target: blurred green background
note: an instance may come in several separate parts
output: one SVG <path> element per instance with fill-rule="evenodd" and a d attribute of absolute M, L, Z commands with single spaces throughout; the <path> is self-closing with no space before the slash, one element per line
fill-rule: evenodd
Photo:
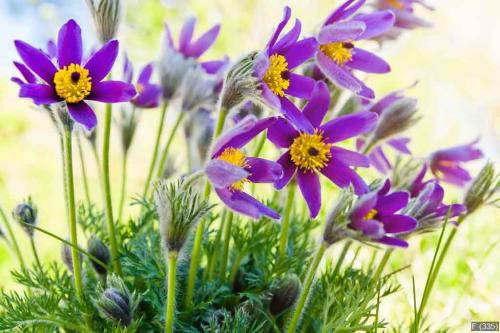
<path fill-rule="evenodd" d="M 410 131 L 413 138 L 411 148 L 415 155 L 423 157 L 434 150 L 481 138 L 480 145 L 490 160 L 499 161 L 500 103 L 500 45 L 497 41 L 500 31 L 500 2 L 486 1 L 427 0 L 437 8 L 434 12 L 417 11 L 424 17 L 434 23 L 434 27 L 406 33 L 399 41 L 388 43 L 378 52 L 392 64 L 392 72 L 388 75 L 368 77 L 368 81 L 379 97 L 388 92 L 420 82 L 407 93 L 419 99 L 420 111 L 424 118 Z M 60 25 L 70 18 L 76 18 L 84 32 L 84 47 L 89 51 L 96 45 L 91 18 L 83 0 L 0 0 L 0 49 L 2 53 L 0 60 L 0 204 L 9 213 L 16 203 L 30 194 L 39 207 L 40 226 L 59 235 L 66 235 L 66 226 L 57 136 L 46 114 L 33 109 L 29 101 L 17 99 L 17 86 L 8 80 L 15 72 L 10 61 L 18 59 L 11 41 L 21 39 L 41 47 L 48 38 L 54 38 Z M 182 21 L 193 14 L 199 18 L 198 33 L 218 22 L 223 24 L 218 42 L 203 59 L 218 58 L 226 54 L 233 60 L 244 52 L 261 48 L 281 16 L 283 5 L 291 5 L 294 15 L 303 21 L 303 35 L 314 30 L 338 1 L 316 0 L 312 1 L 224 0 L 187 1 L 177 0 L 129 0 L 119 34 L 122 51 L 126 50 L 133 62 L 140 65 L 156 59 L 159 51 L 163 22 L 168 21 L 175 34 L 179 31 Z M 452 327 L 452 332 L 467 332 L 471 320 L 500 320 L 499 245 L 500 216 L 493 208 L 485 208 L 462 225 L 445 264 L 428 308 L 432 321 Z M 411 264 L 410 268 L 400 273 L 398 278 L 403 286 L 402 290 L 383 304 L 382 313 L 390 323 L 397 324 L 412 315 L 412 275 L 416 278 L 417 292 L 422 290 L 432 257 L 437 235 L 413 239 L 409 250 L 397 252 L 390 264 L 392 270 Z M 153 143 L 158 110 L 144 111 L 130 154 L 128 192 L 130 196 L 141 191 L 146 174 Z M 3 240 L 0 244 L 0 288 L 13 288 L 9 272 L 17 263 Z M 120 173 L 121 151 L 115 129 L 112 153 L 112 181 L 117 207 Z M 39 234 L 36 239 L 43 260 L 59 258 L 60 245 L 55 241 Z M 85 143 L 86 162 L 94 200 L 100 200 L 97 170 L 89 148 Z M 15 226 L 25 257 L 31 260 L 28 241 L 20 229 Z M 462 190 L 449 187 L 446 201 L 455 202 L 462 198 Z M 78 197 L 83 198 L 79 164 L 75 154 Z M 180 153 L 185 152 L 180 135 L 174 148 Z M 470 166 L 475 173 L 482 166 L 480 162 Z M 370 257 L 371 249 L 362 249 L 362 256 Z M 331 197 L 329 191 L 325 196 L 325 207 Z M 117 76 L 121 68 L 121 59 L 115 69 Z M 176 165 L 182 168 L 182 160 L 178 159 Z M 98 109 L 98 117 L 102 120 L 102 110 Z M 368 45 L 376 50 L 378 45 Z M 167 127 L 173 121 L 169 117 Z"/>

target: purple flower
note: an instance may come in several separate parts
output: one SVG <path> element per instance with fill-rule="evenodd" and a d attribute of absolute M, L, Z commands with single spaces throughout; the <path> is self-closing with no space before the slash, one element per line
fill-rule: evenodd
<path fill-rule="evenodd" d="M 366 39 L 370 39 L 387 31 L 394 25 L 394 14 L 388 10 L 365 14 L 360 14 L 350 18 L 365 2 L 365 0 L 348 0 L 334 11 L 326 20 L 317 37 L 320 46 L 316 56 L 316 62 L 325 75 L 337 85 L 350 90 L 360 96 L 367 98 L 374 98 L 374 92 L 352 74 L 353 69 L 369 73 L 386 73 L 390 71 L 390 67 L 384 60 L 369 52 L 355 46 L 356 42 Z"/>
<path fill-rule="evenodd" d="M 164 24 L 166 40 L 167 45 L 174 49 L 185 57 L 188 58 L 197 59 L 203 55 L 214 43 L 217 38 L 220 31 L 220 24 L 216 24 L 197 39 L 193 41 L 193 34 L 197 20 L 193 16 L 184 22 L 179 37 L 178 47 L 176 48 L 170 29 L 167 23 Z M 206 72 L 212 74 L 217 73 L 222 68 L 230 62 L 226 56 L 224 59 L 201 62 L 199 62 Z"/>
<path fill-rule="evenodd" d="M 471 143 L 437 151 L 431 155 L 429 164 L 432 172 L 437 178 L 445 182 L 462 187 L 463 186 L 472 179 L 467 170 L 462 167 L 462 163 L 479 159 L 483 157 L 482 151 L 474 146 L 479 140 L 476 140 Z"/>
<path fill-rule="evenodd" d="M 252 116 L 248 116 L 218 138 L 213 148 L 210 160 L 207 164 L 205 172 L 220 199 L 231 209 L 237 212 L 257 219 L 263 216 L 279 219 L 280 215 L 251 196 L 244 192 L 244 185 L 249 182 L 256 183 L 272 183 L 278 180 L 282 175 L 282 169 L 280 164 L 260 158 L 249 157 L 240 149 L 261 132 L 265 130 L 275 122 L 276 118 L 267 118 L 259 120 Z"/>
<path fill-rule="evenodd" d="M 268 137 L 276 146 L 288 149 L 277 161 L 283 166 L 283 176 L 275 183 L 275 187 L 280 189 L 287 185 L 294 175 L 297 174 L 297 182 L 304 198 L 308 205 L 311 218 L 316 217 L 321 207 L 321 188 L 318 173 L 321 173 L 341 188 L 346 188 L 352 185 L 357 195 L 368 192 L 368 188 L 363 179 L 350 167 L 369 167 L 369 162 L 367 157 L 359 153 L 335 146 L 334 144 L 370 131 L 375 127 L 378 115 L 372 112 L 359 112 L 339 117 L 321 125 L 323 119 L 329 108 L 330 98 L 329 91 L 324 81 L 319 81 L 315 86 L 311 99 L 301 112 L 295 105 L 287 100 L 284 100 L 284 106 L 292 114 L 304 113 L 310 125 L 307 131 L 300 130 L 294 123 L 281 118 L 268 130 Z"/>
<path fill-rule="evenodd" d="M 284 11 L 284 17 L 272 35 L 265 49 L 258 55 L 254 65 L 255 71 L 255 76 L 259 79 L 262 97 L 266 104 L 273 108 L 284 112 L 285 116 L 289 117 L 287 110 L 282 108 L 282 105 L 289 103 L 285 95 L 287 95 L 305 99 L 309 99 L 314 86 L 315 82 L 312 78 L 294 73 L 293 70 L 314 56 L 317 50 L 317 43 L 315 38 L 308 38 L 298 41 L 301 31 L 301 23 L 297 18 L 294 26 L 290 31 L 280 38 L 281 33 L 289 21 L 291 14 L 291 9 L 287 6 Z M 302 121 L 305 121 L 304 117 L 300 117 Z"/>
<path fill-rule="evenodd" d="M 350 215 L 350 222 L 348 226 L 352 229 L 360 231 L 363 235 L 376 242 L 388 245 L 402 247 L 407 247 L 408 243 L 400 238 L 394 237 L 394 235 L 411 232 L 415 229 L 417 222 L 415 218 L 405 215 L 396 213 L 407 206 L 409 199 L 409 193 L 405 192 L 393 192 L 388 195 L 391 185 L 388 179 L 380 190 L 371 192 L 364 195 L 359 198 Z"/>
<path fill-rule="evenodd" d="M 119 81 L 102 81 L 111 70 L 118 52 L 118 41 L 110 41 L 98 51 L 82 66 L 82 46 L 81 29 L 74 20 L 69 20 L 59 31 L 57 46 L 57 52 L 58 68 L 54 65 L 47 54 L 20 40 L 15 41 L 16 48 L 25 65 L 41 79 L 40 83 L 29 82 L 21 85 L 19 96 L 32 99 L 36 105 L 44 105 L 62 102 L 66 102 L 69 113 L 73 120 L 83 125 L 89 130 L 93 129 L 98 122 L 94 112 L 84 100 L 93 100 L 108 103 L 126 102 L 135 96 L 136 92 L 133 86 L 127 83 Z"/>
<path fill-rule="evenodd" d="M 141 108 L 154 108 L 158 106 L 161 95 L 161 88 L 159 85 L 150 83 L 150 81 L 153 71 L 153 64 L 149 63 L 144 67 L 140 73 L 135 86 L 137 94 L 130 102 L 135 106 Z M 132 83 L 134 69 L 132 64 L 129 60 L 125 54 L 125 59 L 123 71 L 124 77 L 124 81 L 130 84 Z"/>
<path fill-rule="evenodd" d="M 385 34 L 378 37 L 389 39 L 393 39 L 399 36 L 403 30 L 409 30 L 424 27 L 431 27 L 431 23 L 415 15 L 414 5 L 418 4 L 429 10 L 433 10 L 433 7 L 432 7 L 421 0 L 378 0 L 376 7 L 380 9 L 386 9 L 391 10 L 395 15 L 395 23 L 393 28 Z"/>

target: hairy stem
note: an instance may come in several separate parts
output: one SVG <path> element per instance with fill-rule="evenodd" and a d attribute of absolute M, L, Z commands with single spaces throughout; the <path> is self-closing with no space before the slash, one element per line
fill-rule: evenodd
<path fill-rule="evenodd" d="M 173 332 L 174 322 L 175 307 L 175 303 L 176 273 L 176 269 L 178 254 L 177 252 L 172 252 L 168 254 L 168 271 L 167 294 L 166 311 L 165 332 L 169 333 Z"/>
<path fill-rule="evenodd" d="M 83 147 L 82 147 L 80 135 L 77 135 L 76 137 L 80 163 L 83 181 L 85 197 L 87 204 L 88 207 L 92 206 L 91 205 L 91 201 L 89 187 L 88 179 L 83 151 Z"/>
<path fill-rule="evenodd" d="M 279 253 L 280 257 L 284 257 L 286 255 L 286 251 L 288 243 L 289 229 L 290 219 L 294 201 L 295 191 L 296 185 L 293 183 L 288 186 L 287 199 L 282 220 L 281 227 L 279 243 Z"/>
<path fill-rule="evenodd" d="M 30 243 L 34 257 L 36 263 L 39 268 L 43 271 L 43 270 L 40 259 L 39 258 L 34 239 L 35 238 L 31 236 L 30 239 Z"/>
<path fill-rule="evenodd" d="M 225 223 L 224 230 L 224 234 L 222 252 L 220 270 L 220 281 L 223 282 L 225 278 L 226 274 L 227 264 L 229 253 L 229 246 L 231 237 L 231 233 L 232 225 L 234 217 L 234 213 L 232 212 L 228 212 L 227 215 L 227 219 Z"/>
<path fill-rule="evenodd" d="M 173 127 L 167 140 L 167 142 L 165 147 L 162 153 L 156 175 L 158 179 L 162 176 L 167 160 L 169 151 L 176 133 L 186 113 L 181 111 L 177 117 Z"/>
<path fill-rule="evenodd" d="M 126 198 L 126 193 L 127 173 L 128 151 L 128 150 L 123 152 L 122 161 L 122 171 L 121 188 L 120 201 L 119 206 L 119 210 L 118 221 L 122 223 L 123 211 Z"/>

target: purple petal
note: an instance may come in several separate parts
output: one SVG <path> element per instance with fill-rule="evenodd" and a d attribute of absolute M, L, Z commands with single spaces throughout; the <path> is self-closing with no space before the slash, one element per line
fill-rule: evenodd
<path fill-rule="evenodd" d="M 388 194 L 391 188 L 391 184 L 390 179 L 386 179 L 386 180 L 383 185 L 379 190 L 378 188 L 377 194 L 379 198 L 380 198 Z"/>
<path fill-rule="evenodd" d="M 339 160 L 332 157 L 328 165 L 321 170 L 323 174 L 338 186 L 342 188 L 348 188 L 351 184 L 354 188 L 354 191 L 356 195 L 366 194 L 369 190 L 368 187 L 361 177 L 353 170 L 344 164 Z"/>
<path fill-rule="evenodd" d="M 174 43 L 171 32 L 169 26 L 167 22 L 164 22 L 164 31 L 166 44 L 171 47 L 174 48 Z"/>
<path fill-rule="evenodd" d="M 194 58 L 198 58 L 207 50 L 211 47 L 217 38 L 220 31 L 220 24 L 217 24 L 210 29 L 206 32 L 194 42 L 188 46 L 185 52 L 185 56 L 190 56 Z"/>
<path fill-rule="evenodd" d="M 92 79 L 92 84 L 95 85 L 96 84 L 106 77 L 106 75 L 110 72 L 118 54 L 119 45 L 117 40 L 112 40 L 107 43 L 91 56 L 87 62 L 84 67 L 89 70 L 89 74 Z"/>
<path fill-rule="evenodd" d="M 388 107 L 395 103 L 396 101 L 400 100 L 405 97 L 401 95 L 401 91 L 397 91 L 393 92 L 385 96 L 375 103 L 370 107 L 369 111 L 377 113 L 379 115 Z"/>
<path fill-rule="evenodd" d="M 330 104 L 330 93 L 328 87 L 324 81 L 318 81 L 315 86 L 310 100 L 304 108 L 303 113 L 308 119 L 311 122 L 312 126 L 316 128 L 320 126 L 325 116 L 328 111 Z"/>
<path fill-rule="evenodd" d="M 124 65 L 123 70 L 124 78 L 125 82 L 130 83 L 132 82 L 133 74 L 134 71 L 132 63 L 129 60 L 128 56 L 125 53 L 124 58 Z"/>
<path fill-rule="evenodd" d="M 19 85 L 20 86 L 26 84 L 24 81 L 17 77 L 11 77 L 10 80 L 15 83 Z"/>
<path fill-rule="evenodd" d="M 194 30 L 196 23 L 196 18 L 194 17 L 190 17 L 190 18 L 186 20 L 181 29 L 181 31 L 179 37 L 179 51 L 184 54 L 190 45 Z"/>
<path fill-rule="evenodd" d="M 351 72 L 339 66 L 331 59 L 322 52 L 317 52 L 316 57 L 317 63 L 322 72 L 333 82 L 337 85 L 343 88 L 350 90 L 358 95 L 370 99 L 375 97 L 374 92 L 369 88 L 361 81 L 355 77 L 353 75 Z"/>
<path fill-rule="evenodd" d="M 377 193 L 373 192 L 362 196 L 358 199 L 354 207 L 350 216 L 350 219 L 354 221 L 363 221 L 365 217 L 375 206 L 377 202 Z"/>
<path fill-rule="evenodd" d="M 286 89 L 286 94 L 296 97 L 306 99 L 310 98 L 316 82 L 315 80 L 309 77 L 298 74 L 293 73 L 289 73 L 289 80 L 290 84 L 287 90 Z"/>
<path fill-rule="evenodd" d="M 292 45 L 297 41 L 300 35 L 301 29 L 301 24 L 300 20 L 296 19 L 294 27 L 286 34 L 273 46 L 273 50 L 285 50 Z"/>
<path fill-rule="evenodd" d="M 440 165 L 437 169 L 441 174 L 437 174 L 438 177 L 444 181 L 458 186 L 463 186 L 472 179 L 472 178 L 468 171 L 460 167 L 456 166 L 449 167 Z"/>
<path fill-rule="evenodd" d="M 136 90 L 133 85 L 124 82 L 118 81 L 104 81 L 102 82 L 94 83 L 90 94 L 86 99 L 107 103 L 111 103 L 126 102 L 131 100 L 136 94 Z"/>
<path fill-rule="evenodd" d="M 279 97 L 272 92 L 265 83 L 261 83 L 261 90 L 262 96 L 266 104 L 271 108 L 275 110 L 279 110 L 281 107 L 281 103 Z"/>
<path fill-rule="evenodd" d="M 282 155 L 281 156 L 278 160 L 277 162 L 281 165 L 283 173 L 282 177 L 274 183 L 275 188 L 277 189 L 281 189 L 286 186 L 294 175 L 297 169 L 296 165 L 292 162 L 290 154 L 290 152 L 288 151 Z"/>
<path fill-rule="evenodd" d="M 210 61 L 200 62 L 200 64 L 205 71 L 209 74 L 213 74 L 218 72 L 228 64 L 229 64 L 229 58 L 225 55 L 224 59 L 218 60 L 214 60 Z"/>
<path fill-rule="evenodd" d="M 286 118 L 298 129 L 305 132 L 312 134 L 314 132 L 314 128 L 311 123 L 301 111 L 291 102 L 286 98 L 281 98 L 281 111 Z"/>
<path fill-rule="evenodd" d="M 142 108 L 154 108 L 158 106 L 160 101 L 161 93 L 161 86 L 154 84 L 145 84 L 142 90 L 131 102 L 135 105 Z"/>
<path fill-rule="evenodd" d="M 367 0 L 349 0 L 345 2 L 334 11 L 326 20 L 324 24 L 325 25 L 326 25 L 339 21 L 348 17 L 355 13 L 365 2 Z"/>
<path fill-rule="evenodd" d="M 46 48 L 47 54 L 51 60 L 52 59 L 55 58 L 57 54 L 57 46 L 53 40 L 51 39 L 50 38 L 47 42 Z"/>
<path fill-rule="evenodd" d="M 249 195 L 243 192 L 239 191 L 232 192 L 226 189 L 215 189 L 215 190 L 219 197 L 226 205 L 226 206 L 235 211 L 253 218 L 258 219 L 263 216 L 267 216 L 274 219 L 279 219 L 280 215 L 276 212 Z"/>
<path fill-rule="evenodd" d="M 342 163 L 348 166 L 365 167 L 369 167 L 370 165 L 368 158 L 364 155 L 356 152 L 345 149 L 340 147 L 332 146 L 330 149 L 331 155 L 336 159 L 342 161 Z"/>
<path fill-rule="evenodd" d="M 386 215 L 388 216 L 379 215 L 380 220 L 383 222 L 385 231 L 388 233 L 394 234 L 410 232 L 414 230 L 418 222 L 412 217 L 404 215 L 394 214 L 392 215 Z"/>
<path fill-rule="evenodd" d="M 30 69 L 47 83 L 53 85 L 53 80 L 57 69 L 46 54 L 41 51 L 22 41 L 17 40 L 14 42 L 18 53 L 23 61 L 26 65 Z"/>
<path fill-rule="evenodd" d="M 286 58 L 288 65 L 288 69 L 291 70 L 302 64 L 313 57 L 316 52 L 318 48 L 318 44 L 315 39 L 316 38 L 310 37 L 312 38 L 307 38 L 300 41 L 294 44 L 285 51 L 282 55 Z"/>
<path fill-rule="evenodd" d="M 479 140 L 475 140 L 468 144 L 458 146 L 438 151 L 433 154 L 433 158 L 437 160 L 441 160 L 458 161 L 464 162 L 473 160 L 478 159 L 483 157 L 483 153 L 480 149 L 473 147 Z"/>
<path fill-rule="evenodd" d="M 294 139 L 299 135 L 299 132 L 294 129 L 289 123 L 288 121 L 280 117 L 268 130 L 267 134 L 267 138 L 272 142 L 278 147 L 283 148 L 288 148 L 292 144 Z"/>
<path fill-rule="evenodd" d="M 318 36 L 318 42 L 321 44 L 328 44 L 332 43 L 350 41 L 357 40 L 358 36 L 365 30 L 366 26 L 363 22 L 359 21 L 347 21 L 343 22 L 340 22 L 327 25 L 322 28 Z"/>
<path fill-rule="evenodd" d="M 406 248 L 408 247 L 408 243 L 404 240 L 398 238 L 386 236 L 383 237 L 377 240 L 377 242 L 387 245 L 399 247 Z"/>
<path fill-rule="evenodd" d="M 394 13 L 390 10 L 386 10 L 382 11 L 379 11 L 368 14 L 363 14 L 357 15 L 354 19 L 357 21 L 361 21 L 366 24 L 366 28 L 358 39 L 369 39 L 380 35 L 386 32 L 394 26 L 395 18 Z"/>
<path fill-rule="evenodd" d="M 297 182 L 303 196 L 306 202 L 309 209 L 311 218 L 315 218 L 318 214 L 320 210 L 321 206 L 321 186 L 318 175 L 314 172 L 302 172 L 300 169 L 297 174 Z"/>
<path fill-rule="evenodd" d="M 271 117 L 258 120 L 252 116 L 247 116 L 233 127 L 222 134 L 215 143 L 213 150 L 212 157 L 219 155 L 222 151 L 228 147 L 240 148 L 250 141 L 256 136 L 276 122 L 276 117 Z"/>
<path fill-rule="evenodd" d="M 21 84 L 20 86 L 19 97 L 24 98 L 31 98 L 36 105 L 42 105 L 55 103 L 59 103 L 61 100 L 56 94 L 53 87 L 45 84 Z"/>
<path fill-rule="evenodd" d="M 278 25 L 276 29 L 272 35 L 267 45 L 268 49 L 273 49 L 274 46 L 279 36 L 289 20 L 291 15 L 291 11 L 290 7 L 286 6 L 285 5 L 284 11 L 283 18 L 281 22 Z"/>
<path fill-rule="evenodd" d="M 408 147 L 408 143 L 412 140 L 410 138 L 402 137 L 400 138 L 395 138 L 387 141 L 388 145 L 389 145 L 401 153 L 411 155 L 411 152 Z"/>
<path fill-rule="evenodd" d="M 348 66 L 348 67 L 369 73 L 385 73 L 390 72 L 390 67 L 388 63 L 384 60 L 370 52 L 364 50 L 359 48 L 353 48 L 353 56 L 351 60 L 344 65 Z"/>
<path fill-rule="evenodd" d="M 36 83 L 37 81 L 36 77 L 35 76 L 24 64 L 17 62 L 13 61 L 15 62 L 13 62 L 15 66 L 19 71 L 26 81 L 28 83 Z"/>
<path fill-rule="evenodd" d="M 254 63 L 254 68 L 256 76 L 258 79 L 262 80 L 269 67 L 270 63 L 269 57 L 266 53 L 262 52 L 257 55 L 257 56 Z"/>
<path fill-rule="evenodd" d="M 324 124 L 321 128 L 325 134 L 325 142 L 332 143 L 339 142 L 371 131 L 375 127 L 378 118 L 377 114 L 371 112 L 363 111 L 338 117 Z"/>
<path fill-rule="evenodd" d="M 392 169 L 392 166 L 386 155 L 381 147 L 376 147 L 369 153 L 368 157 L 371 165 L 378 171 L 383 174 L 385 174 L 390 170 Z"/>
<path fill-rule="evenodd" d="M 432 23 L 429 22 L 417 16 L 413 13 L 409 11 L 403 10 L 394 10 L 395 15 L 396 13 L 396 18 L 394 26 L 405 29 L 413 29 L 421 27 L 432 27 Z"/>
<path fill-rule="evenodd" d="M 93 129 L 97 124 L 97 119 L 95 114 L 91 107 L 86 103 L 82 101 L 78 103 L 67 103 L 68 110 L 71 117 L 74 121 L 82 125 L 89 131 Z"/>
<path fill-rule="evenodd" d="M 139 75 L 138 80 L 137 82 L 142 85 L 146 85 L 150 81 L 153 71 L 153 64 L 151 63 L 149 63 L 142 69 Z"/>
<path fill-rule="evenodd" d="M 71 64 L 76 64 L 80 65 L 82 60 L 82 39 L 80 26 L 73 20 L 71 19 L 61 27 L 59 31 L 57 45 L 57 54 L 58 62 L 60 67 L 68 66 Z"/>
<path fill-rule="evenodd" d="M 467 210 L 465 206 L 461 204 L 453 204 L 451 205 L 444 205 L 435 210 L 435 216 L 438 217 L 443 217 L 447 216 L 450 218 L 456 217 L 464 214 Z"/>
<path fill-rule="evenodd" d="M 384 215 L 388 214 L 392 214 L 404 208 L 408 204 L 409 198 L 409 193 L 405 192 L 394 192 L 378 199 L 377 203 L 376 208 L 379 213 Z"/>
<path fill-rule="evenodd" d="M 378 239 L 382 238 L 385 234 L 385 232 L 384 227 L 382 223 L 376 220 L 359 220 L 353 222 L 349 224 L 349 227 L 354 228 L 363 232 L 363 234 L 372 239 Z"/>
<path fill-rule="evenodd" d="M 212 183 L 215 188 L 226 188 L 232 185 L 232 184 L 248 177 L 249 172 L 243 168 L 221 160 L 215 159 L 211 159 L 207 164 L 205 168 L 205 173 L 210 182 Z"/>
<path fill-rule="evenodd" d="M 273 183 L 281 178 L 283 174 L 282 166 L 278 163 L 270 161 L 265 159 L 252 157 L 248 157 L 247 160 L 249 167 L 248 171 L 251 172 L 247 179 L 254 183 Z"/>

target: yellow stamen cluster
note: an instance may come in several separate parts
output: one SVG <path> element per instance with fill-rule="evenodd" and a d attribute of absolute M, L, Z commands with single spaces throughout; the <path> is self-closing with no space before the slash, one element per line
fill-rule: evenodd
<path fill-rule="evenodd" d="M 232 147 L 228 147 L 216 158 L 218 159 L 239 167 L 244 168 L 250 168 L 246 160 L 246 155 L 240 150 Z M 249 182 L 248 178 L 245 178 L 231 184 L 228 188 L 232 191 L 242 191 L 244 187 L 245 183 Z"/>
<path fill-rule="evenodd" d="M 263 80 L 267 85 L 273 93 L 281 97 L 285 96 L 284 95 L 284 91 L 288 89 L 290 82 L 288 78 L 288 64 L 285 57 L 278 54 L 273 54 L 269 59 L 269 66 L 263 78 Z"/>
<path fill-rule="evenodd" d="M 365 216 L 365 220 L 370 220 L 374 218 L 378 213 L 379 212 L 375 209 L 371 209 Z"/>
<path fill-rule="evenodd" d="M 396 9 L 404 9 L 404 5 L 402 1 L 398 0 L 386 0 L 388 5 Z"/>
<path fill-rule="evenodd" d="M 331 157 L 330 149 L 332 145 L 323 141 L 323 132 L 316 129 L 313 134 L 302 133 L 297 137 L 294 140 L 290 148 L 291 159 L 295 165 L 305 171 L 316 171 L 320 170 L 326 166 Z"/>
<path fill-rule="evenodd" d="M 336 63 L 341 66 L 352 59 L 353 55 L 352 52 L 352 48 L 355 46 L 349 42 L 340 43 L 342 42 L 336 42 L 334 43 L 320 45 L 320 51 L 330 58 Z"/>
<path fill-rule="evenodd" d="M 77 103 L 81 101 L 90 94 L 92 86 L 91 79 L 89 75 L 89 71 L 77 64 L 70 64 L 69 66 L 65 66 L 57 71 L 54 77 L 55 88 L 57 95 L 63 99 L 68 103 Z"/>

